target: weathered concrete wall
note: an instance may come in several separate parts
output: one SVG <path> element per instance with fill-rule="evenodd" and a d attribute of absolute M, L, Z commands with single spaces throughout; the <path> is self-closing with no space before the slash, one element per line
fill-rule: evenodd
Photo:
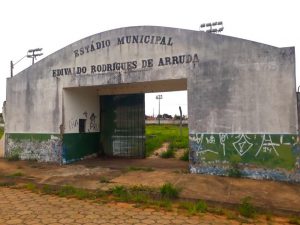
<path fill-rule="evenodd" d="M 295 78 L 295 57 L 294 48 L 275 49 L 269 46 L 257 44 L 254 48 L 250 42 L 245 43 L 239 40 L 232 43 L 226 43 L 228 50 L 219 51 L 220 56 L 219 60 L 211 59 L 202 61 L 198 68 L 192 71 L 188 80 L 189 120 L 194 122 L 189 124 L 190 134 L 191 163 L 190 168 L 192 173 L 205 173 L 223 175 L 230 175 L 233 169 L 239 170 L 242 176 L 300 182 L 300 151 L 297 145 L 297 126 L 296 105 Z M 232 53 L 228 54 L 229 48 Z"/>
<path fill-rule="evenodd" d="M 79 119 L 86 119 L 86 131 L 84 131 L 88 133 L 93 132 L 100 132 L 100 114 L 99 116 L 100 110 L 99 97 L 97 91 L 93 89 L 81 88 L 77 88 L 75 89 L 64 89 L 64 121 L 65 126 L 64 133 L 79 133 Z"/>
<path fill-rule="evenodd" d="M 63 94 L 64 109 L 63 107 L 64 115 L 64 123 L 63 146 L 62 159 L 63 163 L 69 163 L 83 158 L 87 156 L 95 154 L 99 151 L 100 133 L 100 102 L 98 94 L 96 89 L 81 88 L 64 89 Z M 85 122 L 85 133 L 79 133 L 79 120 L 84 118 Z"/>
<path fill-rule="evenodd" d="M 25 160 L 36 160 L 40 162 L 53 162 L 62 163 L 62 141 L 59 135 L 39 134 L 31 134 L 25 133 L 27 134 L 5 134 L 6 145 L 6 149 L 5 156 L 8 158 L 20 159 Z"/>
<path fill-rule="evenodd" d="M 95 111 L 99 103 L 95 101 L 97 95 L 137 93 L 165 90 L 164 91 L 187 88 L 188 93 L 189 121 L 191 152 L 191 171 L 211 173 L 208 164 L 215 168 L 225 169 L 230 163 L 231 155 L 240 157 L 240 164 L 252 168 L 266 169 L 266 176 L 271 173 L 272 165 L 277 167 L 289 176 L 293 174 L 298 174 L 297 163 L 299 163 L 297 150 L 293 146 L 297 132 L 296 98 L 295 87 L 295 57 L 294 48 L 279 48 L 236 38 L 202 32 L 162 27 L 143 26 L 122 28 L 93 35 L 72 44 L 47 57 L 14 77 L 7 80 L 7 119 L 6 130 L 8 134 L 19 133 L 32 133 L 59 134 L 63 132 L 72 135 L 76 128 L 71 128 L 69 121 L 82 115 L 87 110 Z M 215 146 L 210 146 L 221 135 L 230 138 L 226 146 L 227 156 L 221 157 L 223 150 L 223 142 Z M 88 88 L 92 95 L 69 89 L 72 94 L 68 95 L 69 88 L 79 88 Z M 202 157 L 210 150 L 218 152 L 217 157 Z M 256 153 L 261 150 L 265 153 L 263 159 L 259 159 Z M 97 144 L 93 141 L 90 149 L 96 148 Z M 273 163 L 277 160 L 282 160 L 286 163 Z M 7 153 L 13 149 L 9 144 Z M 254 154 L 243 159 L 249 153 Z M 65 88 L 66 95 L 62 95 Z M 76 109 L 70 112 L 70 108 Z M 291 142 L 285 142 L 286 138 Z"/>
<path fill-rule="evenodd" d="M 254 43 L 238 40 L 233 42 L 223 43 L 226 46 L 218 51 L 219 57 L 217 60 L 212 58 L 202 60 L 198 67 L 191 71 L 188 83 L 189 119 L 194 122 L 190 124 L 191 133 L 199 132 L 204 133 L 251 133 L 292 134 L 296 134 L 297 128 L 295 80 L 295 57 L 294 48 L 289 48 L 279 49 L 260 44 L 252 45 Z"/>

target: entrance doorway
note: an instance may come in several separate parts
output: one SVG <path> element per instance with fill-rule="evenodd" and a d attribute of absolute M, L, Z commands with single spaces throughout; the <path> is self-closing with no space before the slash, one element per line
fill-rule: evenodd
<path fill-rule="evenodd" d="M 101 141 L 102 153 L 107 156 L 130 158 L 145 158 L 145 95 L 141 93 L 139 94 L 133 94 L 111 95 L 100 96 L 100 115 L 101 137 Z"/>

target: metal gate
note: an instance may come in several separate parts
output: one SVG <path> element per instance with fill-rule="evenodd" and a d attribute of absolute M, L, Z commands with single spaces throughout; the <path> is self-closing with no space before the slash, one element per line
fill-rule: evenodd
<path fill-rule="evenodd" d="M 110 156 L 132 158 L 145 158 L 145 101 L 144 94 L 127 94 L 125 95 L 118 95 L 100 96 L 101 130 L 101 142 L 102 150 L 105 155 Z"/>

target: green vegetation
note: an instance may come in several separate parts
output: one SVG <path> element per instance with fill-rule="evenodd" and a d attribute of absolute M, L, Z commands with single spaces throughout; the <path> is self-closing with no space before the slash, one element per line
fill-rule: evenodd
<path fill-rule="evenodd" d="M 295 216 L 293 218 L 292 216 L 289 220 L 289 223 L 292 224 L 300 225 L 300 218 Z"/>
<path fill-rule="evenodd" d="M 191 214 L 202 213 L 206 212 L 208 207 L 205 201 L 201 200 L 200 200 L 196 202 L 181 202 L 179 207 L 185 209 Z"/>
<path fill-rule="evenodd" d="M 170 183 L 167 183 L 163 185 L 160 189 L 161 196 L 164 198 L 170 199 L 174 199 L 179 197 L 179 194 L 180 190 L 176 187 Z"/>
<path fill-rule="evenodd" d="M 185 161 L 189 161 L 189 149 L 187 149 L 183 152 L 185 153 L 180 157 L 180 160 Z"/>
<path fill-rule="evenodd" d="M 161 158 L 174 158 L 175 154 L 174 150 L 169 148 L 168 149 L 168 150 L 164 152 L 161 153 Z"/>
<path fill-rule="evenodd" d="M 5 158 L 9 161 L 16 161 L 20 160 L 20 155 L 22 151 L 22 149 L 17 147 L 17 148 L 12 149 L 9 156 Z"/>
<path fill-rule="evenodd" d="M 256 214 L 257 213 L 255 208 L 251 202 L 251 197 L 246 197 L 241 200 L 241 203 L 238 209 L 240 214 L 245 217 L 250 218 L 254 218 Z"/>
<path fill-rule="evenodd" d="M 238 178 L 242 176 L 239 166 L 239 164 L 241 161 L 241 157 L 238 155 L 232 155 L 229 162 L 230 162 L 230 167 L 228 171 L 228 176 L 233 177 L 234 177 Z"/>
<path fill-rule="evenodd" d="M 127 168 L 127 171 L 141 171 L 150 172 L 154 171 L 154 169 L 150 167 L 139 167 L 131 166 Z"/>
<path fill-rule="evenodd" d="M 13 173 L 7 176 L 10 177 L 20 177 L 25 175 L 21 172 L 16 172 L 14 173 Z"/>
<path fill-rule="evenodd" d="M 252 205 L 250 197 L 246 197 L 241 200 L 241 204 L 236 209 L 230 209 L 218 206 L 208 205 L 204 200 L 192 201 L 180 201 L 176 199 L 178 197 L 179 189 L 168 183 L 164 185 L 159 189 L 145 186 L 137 186 L 129 187 L 118 185 L 106 191 L 100 190 L 87 190 L 68 185 L 62 186 L 38 185 L 31 183 L 29 183 L 22 187 L 31 191 L 37 193 L 73 198 L 91 200 L 96 203 L 101 204 L 108 202 L 117 201 L 132 203 L 137 207 L 163 208 L 166 210 L 173 210 L 178 211 L 192 215 L 198 215 L 206 212 L 224 216 L 231 220 L 236 220 L 242 224 L 247 223 L 253 223 L 256 219 L 257 212 L 256 208 Z M 289 219 L 289 223 L 292 224 L 300 225 L 300 221 L 298 216 L 294 216 Z M 268 221 L 268 224 L 272 224 L 272 215 L 264 213 L 265 217 L 265 221 Z M 15 185 L 15 183 L 5 182 L 0 183 L 0 187 L 3 187 Z"/>
<path fill-rule="evenodd" d="M 1 139 L 4 133 L 4 128 L 2 127 L 0 127 L 0 139 Z"/>
<path fill-rule="evenodd" d="M 150 156 L 153 152 L 155 150 L 161 147 L 163 143 L 167 142 L 170 143 L 169 149 L 170 148 L 171 148 L 175 150 L 185 148 L 183 149 L 187 149 L 189 140 L 188 137 L 188 127 L 184 126 L 182 129 L 182 137 L 180 137 L 180 131 L 179 126 L 175 125 L 147 125 L 146 128 L 146 156 Z"/>
<path fill-rule="evenodd" d="M 79 199 L 83 199 L 90 198 L 91 196 L 91 194 L 86 190 L 78 188 L 76 188 L 70 185 L 65 185 L 60 188 L 57 193 L 59 197 L 65 197 L 69 196 L 78 198 Z"/>
<path fill-rule="evenodd" d="M 10 182 L 4 181 L 6 182 L 0 182 L 0 187 L 9 187 L 17 185 L 15 184 L 17 183 L 13 182 L 8 181 Z"/>
<path fill-rule="evenodd" d="M 25 186 L 26 189 L 32 191 L 36 191 L 37 190 L 37 186 L 33 183 L 27 183 Z"/>
<path fill-rule="evenodd" d="M 110 181 L 107 177 L 103 176 L 101 176 L 100 179 L 100 183 L 110 183 Z"/>

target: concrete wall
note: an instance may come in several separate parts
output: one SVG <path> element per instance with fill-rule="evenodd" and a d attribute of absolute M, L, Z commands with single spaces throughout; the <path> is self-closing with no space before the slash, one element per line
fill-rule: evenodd
<path fill-rule="evenodd" d="M 64 135 L 73 134 L 77 128 L 71 126 L 72 120 L 96 110 L 99 104 L 96 100 L 96 95 L 137 93 L 156 91 L 181 90 L 187 88 L 188 94 L 188 102 L 191 156 L 191 172 L 203 173 L 225 174 L 237 156 L 245 176 L 252 175 L 257 178 L 270 177 L 274 168 L 279 170 L 274 179 L 297 180 L 300 173 L 298 167 L 300 161 L 299 150 L 295 147 L 297 130 L 295 79 L 295 57 L 294 48 L 279 48 L 246 40 L 220 35 L 172 28 L 143 26 L 122 28 L 93 35 L 78 41 L 56 52 L 15 76 L 7 79 L 7 119 L 6 130 L 8 134 L 32 133 L 62 135 L 59 137 L 65 140 Z M 96 138 L 85 134 L 82 140 L 92 140 L 89 153 L 94 152 L 97 147 Z M 63 162 L 72 161 L 72 157 L 82 157 L 82 154 L 74 156 L 74 151 Z M 267 173 L 256 176 L 258 169 L 263 169 Z M 7 155 L 13 150 L 8 144 Z M 286 175 L 284 179 L 277 175 L 282 173 Z M 71 143 L 75 136 L 68 139 Z M 244 168 L 249 164 L 252 169 Z M 10 142 L 10 134 L 6 143 Z M 282 160 L 286 163 L 277 163 Z"/>
<path fill-rule="evenodd" d="M 99 98 L 98 94 L 96 90 L 84 88 L 78 88 L 74 89 L 64 89 L 64 116 L 65 126 L 64 133 L 79 133 L 79 119 L 86 119 L 86 131 L 84 131 L 88 133 L 93 132 L 100 132 L 100 111 Z"/>
<path fill-rule="evenodd" d="M 100 102 L 98 94 L 96 89 L 80 88 L 74 89 L 64 89 L 63 94 L 63 106 L 64 124 L 62 158 L 62 163 L 69 163 L 97 153 L 99 151 L 100 133 Z M 85 130 L 83 133 L 79 133 L 79 120 L 84 118 L 85 122 Z"/>
<path fill-rule="evenodd" d="M 275 49 L 272 47 L 259 44 L 245 43 L 239 39 L 233 42 L 223 43 L 224 47 L 218 51 L 219 56 L 218 60 L 212 58 L 202 60 L 198 67 L 191 71 L 188 81 L 189 118 L 194 122 L 190 124 L 191 132 L 214 133 L 257 133 L 288 134 L 296 134 L 297 128 L 295 80 L 295 55 L 294 48 Z"/>

